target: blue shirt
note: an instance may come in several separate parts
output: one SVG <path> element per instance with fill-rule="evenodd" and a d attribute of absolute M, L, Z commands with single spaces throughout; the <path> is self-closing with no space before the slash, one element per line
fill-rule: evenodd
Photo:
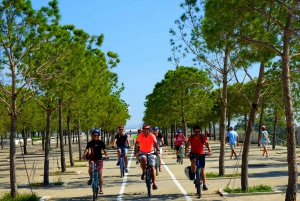
<path fill-rule="evenodd" d="M 229 144 L 233 144 L 237 143 L 237 139 L 238 135 L 236 131 L 232 130 L 228 132 L 227 136 L 229 140 Z"/>

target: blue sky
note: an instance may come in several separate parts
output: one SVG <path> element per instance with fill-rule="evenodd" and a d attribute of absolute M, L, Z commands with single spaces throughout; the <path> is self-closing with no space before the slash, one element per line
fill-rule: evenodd
<path fill-rule="evenodd" d="M 118 54 L 121 61 L 113 71 L 117 73 L 119 78 L 119 82 L 125 84 L 125 89 L 122 93 L 121 98 L 130 105 L 129 110 L 131 117 L 127 122 L 127 126 L 141 124 L 143 116 L 144 109 L 145 96 L 151 93 L 155 84 L 163 79 L 165 73 L 169 70 L 175 69 L 174 65 L 167 61 L 167 58 L 171 56 L 171 49 L 170 42 L 171 36 L 169 33 L 170 28 L 176 29 L 175 21 L 185 11 L 178 6 L 185 0 L 85 0 L 59 0 L 59 6 L 62 18 L 60 24 L 73 24 L 78 28 L 82 29 L 91 35 L 97 35 L 104 34 L 104 42 L 101 48 L 102 52 L 112 51 Z M 32 0 L 33 7 L 37 9 L 48 4 L 49 0 Z M 192 66 L 194 62 L 186 60 L 180 65 Z"/>

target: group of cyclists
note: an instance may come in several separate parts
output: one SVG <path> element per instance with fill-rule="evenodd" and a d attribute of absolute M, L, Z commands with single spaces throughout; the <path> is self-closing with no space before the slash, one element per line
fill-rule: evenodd
<path fill-rule="evenodd" d="M 142 129 L 138 129 L 138 134 L 133 137 L 134 153 L 137 160 L 136 164 L 140 163 L 141 168 L 142 170 L 141 179 L 145 181 L 145 173 L 147 162 L 148 160 L 152 173 L 152 189 L 157 191 L 156 177 L 154 163 L 155 165 L 155 158 L 159 156 L 159 171 L 162 171 L 161 164 L 162 166 L 162 148 L 164 144 L 164 140 L 162 134 L 159 133 L 159 129 L 156 125 L 152 129 L 153 133 L 150 132 L 150 125 L 143 125 Z M 174 139 L 177 158 L 180 145 L 183 150 L 186 141 L 185 156 L 189 157 L 189 147 L 191 147 L 191 153 L 197 154 L 201 154 L 201 166 L 203 186 L 203 190 L 207 190 L 204 168 L 205 168 L 205 164 L 204 145 L 208 150 L 208 155 L 212 155 L 211 148 L 205 135 L 201 135 L 201 130 L 199 126 L 193 126 L 193 134 L 186 140 L 185 136 L 182 134 L 182 130 L 177 130 L 177 134 Z M 108 158 L 105 143 L 99 139 L 100 135 L 100 130 L 93 129 L 92 132 L 92 140 L 88 142 L 83 154 L 83 159 L 89 159 L 89 171 L 90 178 L 87 185 L 91 185 L 91 177 L 95 161 L 97 162 L 99 177 L 99 194 L 103 194 L 103 188 L 102 190 L 103 180 L 102 174 L 103 166 L 103 158 Z M 112 148 L 117 150 L 118 160 L 122 152 L 125 160 L 125 172 L 129 173 L 127 154 L 127 149 L 130 148 L 130 144 L 128 136 L 125 132 L 124 126 L 119 126 L 118 132 L 115 136 Z M 190 159 L 191 165 L 189 171 L 189 176 L 190 180 L 194 180 L 195 177 L 196 161 L 191 154 Z M 102 156 L 102 150 L 105 156 Z"/>

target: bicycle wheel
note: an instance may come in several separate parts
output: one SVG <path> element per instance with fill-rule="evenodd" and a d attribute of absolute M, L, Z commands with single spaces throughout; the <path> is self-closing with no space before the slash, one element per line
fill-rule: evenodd
<path fill-rule="evenodd" d="M 196 180 L 197 190 L 198 200 L 201 196 L 201 172 L 200 168 L 197 168 L 196 173 Z"/>
<path fill-rule="evenodd" d="M 98 190 L 99 190 L 98 186 L 98 182 L 97 179 L 98 179 L 95 172 L 94 172 L 92 184 L 93 196 L 93 201 L 97 200 L 98 194 Z"/>
<path fill-rule="evenodd" d="M 180 158 L 180 163 L 182 166 L 183 162 L 183 158 L 184 157 Z"/>
<path fill-rule="evenodd" d="M 146 181 L 147 191 L 149 198 L 151 195 L 151 169 L 147 168 L 146 171 Z"/>
<path fill-rule="evenodd" d="M 123 157 L 120 157 L 120 163 L 119 161 L 120 169 L 120 173 L 122 179 L 124 176 L 124 162 Z"/>

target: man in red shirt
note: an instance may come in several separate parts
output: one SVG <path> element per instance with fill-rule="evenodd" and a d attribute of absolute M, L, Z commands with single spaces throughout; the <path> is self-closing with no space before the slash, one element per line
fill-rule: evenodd
<path fill-rule="evenodd" d="M 146 125 L 142 126 L 143 132 L 138 135 L 135 146 L 135 154 L 137 159 L 140 158 L 141 167 L 143 172 L 142 173 L 141 179 L 144 180 L 146 168 L 147 161 L 146 154 L 148 154 L 149 164 L 151 166 L 153 187 L 152 185 L 153 190 L 157 190 L 157 186 L 155 180 L 156 177 L 154 163 L 155 165 L 155 158 L 159 153 L 159 149 L 156 138 L 151 132 L 150 134 L 150 126 Z M 156 148 L 156 156 L 152 154 L 154 154 L 153 146 L 154 147 Z M 139 151 L 138 148 L 138 144 L 139 146 Z"/>
<path fill-rule="evenodd" d="M 185 155 L 189 157 L 188 148 L 189 150 L 189 146 L 191 146 L 191 151 L 190 153 L 200 155 L 200 163 L 202 176 L 203 186 L 203 190 L 208 190 L 207 186 L 206 185 L 206 177 L 204 167 L 205 169 L 205 159 L 204 146 L 206 146 L 208 150 L 208 154 L 209 156 L 212 155 L 211 148 L 209 144 L 205 135 L 200 134 L 201 132 L 200 126 L 195 126 L 194 125 L 193 130 L 194 135 L 191 135 L 188 140 L 187 143 L 187 145 L 185 149 Z M 195 157 L 194 157 L 190 154 L 191 168 L 190 167 L 191 171 L 190 179 L 193 180 L 194 180 L 195 177 L 196 161 Z"/>

